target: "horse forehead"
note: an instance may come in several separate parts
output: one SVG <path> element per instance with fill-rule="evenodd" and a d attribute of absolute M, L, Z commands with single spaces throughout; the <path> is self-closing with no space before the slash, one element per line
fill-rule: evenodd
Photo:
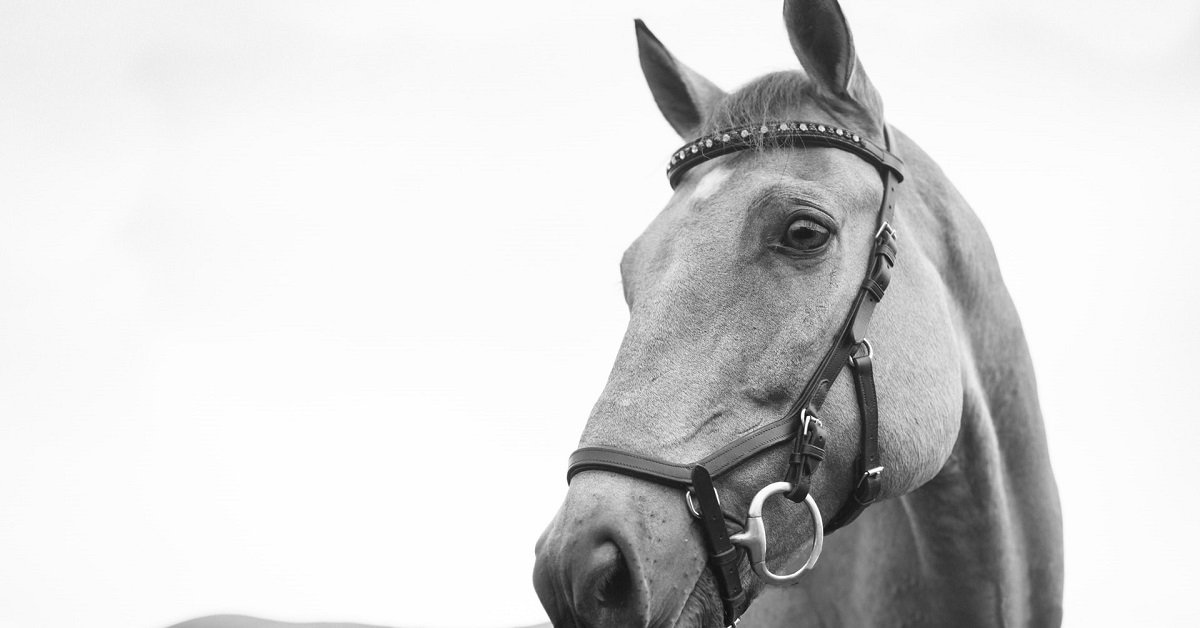
<path fill-rule="evenodd" d="M 622 271 L 625 281 L 647 272 L 654 273 L 670 267 L 677 271 L 696 266 L 693 262 L 708 261 L 731 257 L 737 242 L 733 235 L 738 232 L 745 217 L 743 193 L 737 189 L 744 173 L 739 168 L 735 155 L 729 155 L 698 165 L 679 186 L 665 208 L 645 229 L 629 248 L 622 260 Z"/>
<path fill-rule="evenodd" d="M 713 167 L 702 173 L 699 179 L 692 188 L 684 201 L 691 204 L 703 202 L 717 193 L 729 179 L 733 172 L 732 166 L 727 163 L 716 163 Z"/>
<path fill-rule="evenodd" d="M 754 272 L 743 263 L 754 247 L 755 220 L 766 220 L 752 211 L 755 202 L 773 189 L 802 197 L 823 207 L 840 222 L 848 220 L 853 208 L 870 209 L 872 221 L 882 191 L 875 168 L 855 156 L 833 148 L 747 151 L 721 156 L 700 164 L 687 173 L 666 207 L 630 247 L 622 261 L 622 271 L 628 287 L 639 275 L 671 269 L 677 278 L 696 278 L 695 273 L 710 270 Z"/>
<path fill-rule="evenodd" d="M 710 207 L 708 202 L 718 197 L 730 200 L 734 205 L 748 201 L 755 191 L 774 185 L 786 185 L 795 189 L 807 188 L 835 213 L 843 205 L 875 208 L 882 191 L 877 170 L 872 165 L 856 156 L 838 149 L 822 147 L 808 148 L 799 147 L 740 152 L 721 156 L 696 166 L 684 180 L 671 204 L 692 210 Z"/>

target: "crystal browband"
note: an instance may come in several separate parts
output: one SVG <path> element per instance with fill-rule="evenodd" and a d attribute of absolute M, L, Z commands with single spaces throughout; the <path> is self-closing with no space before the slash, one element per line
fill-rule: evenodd
<path fill-rule="evenodd" d="M 740 150 L 780 147 L 833 147 L 857 153 L 894 171 L 902 179 L 901 163 L 891 153 L 856 133 L 828 124 L 808 122 L 777 121 L 735 127 L 718 131 L 701 137 L 676 150 L 671 156 L 667 169 L 670 184 L 675 187 L 684 173 L 691 168 L 710 159 Z"/>

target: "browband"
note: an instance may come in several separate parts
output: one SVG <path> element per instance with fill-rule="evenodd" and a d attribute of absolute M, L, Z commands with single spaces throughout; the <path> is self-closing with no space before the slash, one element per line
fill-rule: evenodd
<path fill-rule="evenodd" d="M 888 151 L 856 133 L 827 124 L 808 122 L 788 122 L 784 121 L 747 125 L 722 130 L 699 138 L 675 151 L 668 162 L 667 173 L 671 186 L 676 187 L 683 173 L 695 166 L 713 158 L 741 150 L 786 147 L 796 148 L 819 147 L 839 148 L 858 155 L 878 168 L 886 168 L 895 173 L 898 182 L 903 180 L 903 162 Z M 888 134 L 885 126 L 885 143 Z"/>

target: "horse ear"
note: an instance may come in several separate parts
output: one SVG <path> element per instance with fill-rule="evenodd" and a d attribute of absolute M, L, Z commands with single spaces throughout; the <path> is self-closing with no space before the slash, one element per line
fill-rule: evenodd
<path fill-rule="evenodd" d="M 637 18 L 635 25 L 641 66 L 654 98 L 661 112 L 674 129 L 683 137 L 688 137 L 699 128 L 705 116 L 726 95 L 719 87 L 678 61 L 654 35 L 641 20 Z"/>
<path fill-rule="evenodd" d="M 840 99 L 852 101 L 874 115 L 877 120 L 882 120 L 882 103 L 856 56 L 851 31 L 837 0 L 784 0 L 784 19 L 793 49 L 805 71 L 825 92 Z"/>

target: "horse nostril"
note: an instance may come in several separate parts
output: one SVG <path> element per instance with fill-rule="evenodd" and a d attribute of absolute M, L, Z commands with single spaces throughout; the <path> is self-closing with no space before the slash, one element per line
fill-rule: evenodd
<path fill-rule="evenodd" d="M 618 606 L 627 603 L 632 590 L 632 581 L 628 567 L 619 548 L 613 542 L 606 542 L 597 548 L 595 555 L 597 559 L 593 564 L 595 569 L 593 593 L 597 601 L 603 605 Z"/>

